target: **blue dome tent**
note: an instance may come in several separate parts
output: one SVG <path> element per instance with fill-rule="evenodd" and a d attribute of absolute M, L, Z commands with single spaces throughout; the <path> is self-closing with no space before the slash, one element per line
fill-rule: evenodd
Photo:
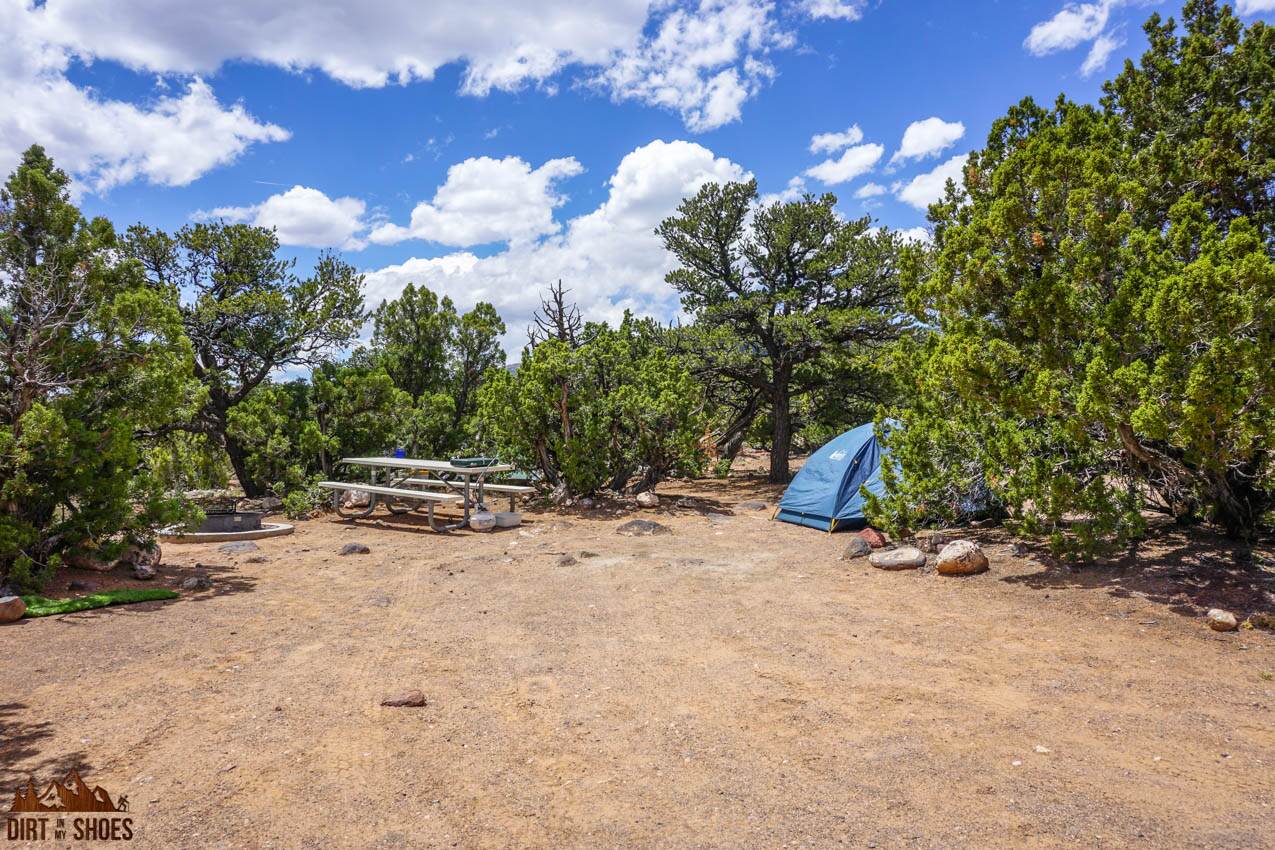
<path fill-rule="evenodd" d="M 881 477 L 881 464 L 889 457 L 875 435 L 873 423 L 869 422 L 843 433 L 812 454 L 799 471 L 783 495 L 776 517 L 781 520 L 827 531 L 865 526 L 863 487 L 874 495 L 883 495 L 885 487 Z"/>

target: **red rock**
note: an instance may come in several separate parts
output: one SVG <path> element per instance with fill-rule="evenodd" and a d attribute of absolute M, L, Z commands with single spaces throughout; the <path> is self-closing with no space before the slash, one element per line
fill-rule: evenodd
<path fill-rule="evenodd" d="M 426 705 L 426 698 L 420 690 L 412 690 L 396 695 L 387 697 L 381 701 L 381 705 L 391 707 L 421 707 Z"/>
<path fill-rule="evenodd" d="M 885 536 L 879 531 L 871 527 L 867 527 L 857 532 L 858 536 L 867 541 L 872 548 L 877 549 L 884 547 L 888 542 Z"/>

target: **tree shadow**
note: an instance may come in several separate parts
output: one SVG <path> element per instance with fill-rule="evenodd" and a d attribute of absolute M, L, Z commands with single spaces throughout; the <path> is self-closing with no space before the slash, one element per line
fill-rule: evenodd
<path fill-rule="evenodd" d="M 54 735 L 55 730 L 52 724 L 45 720 L 31 722 L 22 717 L 31 710 L 26 704 L 18 702 L 0 703 L 0 794 L 7 798 L 31 777 L 42 790 L 46 782 L 63 776 L 73 767 L 87 773 L 91 767 L 84 751 L 55 755 L 45 755 L 42 744 Z"/>
<path fill-rule="evenodd" d="M 1212 607 L 1229 609 L 1242 619 L 1246 614 L 1275 612 L 1275 541 L 1266 540 L 1251 544 L 1228 539 L 1207 528 L 1172 526 L 1157 530 L 1121 556 L 1079 564 L 1063 562 L 1039 551 L 1032 558 L 1044 567 L 1040 572 L 1005 577 L 1002 581 L 1038 589 L 1064 588 L 1102 590 L 1117 598 L 1144 598 L 1183 616 L 1197 617 Z"/>

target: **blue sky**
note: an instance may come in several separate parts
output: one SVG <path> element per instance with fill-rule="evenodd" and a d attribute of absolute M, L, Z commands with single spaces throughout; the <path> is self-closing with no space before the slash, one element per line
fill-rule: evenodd
<path fill-rule="evenodd" d="M 615 319 L 626 306 L 667 320 L 677 312 L 676 299 L 661 280 L 669 262 L 649 232 L 680 198 L 705 180 L 755 175 L 764 194 L 834 191 L 846 216 L 872 215 L 880 224 L 922 235 L 925 204 L 1009 105 L 1022 98 L 1097 100 L 1102 82 L 1146 46 L 1140 25 L 1152 11 L 1176 16 L 1179 4 L 1115 0 L 1087 2 L 939 2 L 935 0 L 658 0 L 461 0 L 268 3 L 230 0 L 204 8 L 177 0 L 122 0 L 109 10 L 91 0 L 0 1 L 0 163 L 6 173 L 24 146 L 40 141 L 74 175 L 85 212 L 172 229 L 199 218 L 222 217 L 275 226 L 304 269 L 323 248 L 335 248 L 368 274 L 369 303 L 394 296 L 410 279 L 450 295 L 461 307 L 491 299 L 511 326 L 507 347 L 516 350 L 540 288 L 562 276 L 590 317 Z M 1239 0 L 1245 20 L 1275 15 L 1275 0 Z"/>

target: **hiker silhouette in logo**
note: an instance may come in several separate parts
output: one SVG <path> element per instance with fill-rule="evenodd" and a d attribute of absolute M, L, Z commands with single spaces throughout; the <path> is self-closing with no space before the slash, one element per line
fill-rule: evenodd
<path fill-rule="evenodd" d="M 120 795 L 116 801 L 116 811 L 123 812 L 127 812 L 129 809 L 129 803 L 127 795 Z"/>

